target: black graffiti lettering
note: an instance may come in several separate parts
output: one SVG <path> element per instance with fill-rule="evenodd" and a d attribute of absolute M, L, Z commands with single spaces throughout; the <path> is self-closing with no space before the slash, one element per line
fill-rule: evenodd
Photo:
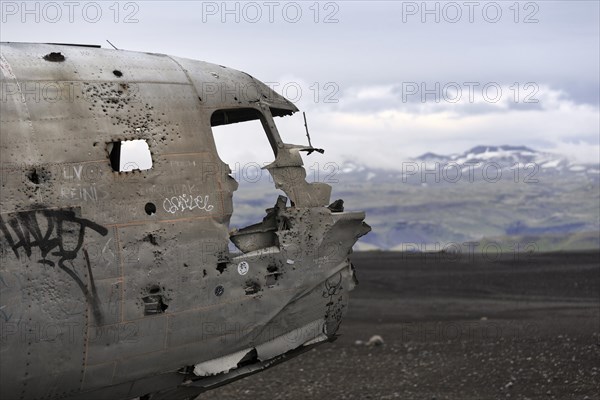
<path fill-rule="evenodd" d="M 17 258 L 20 258 L 19 251 L 22 247 L 29 258 L 32 254 L 32 248 L 36 247 L 40 249 L 42 257 L 38 262 L 52 266 L 56 264 L 52 261 L 45 258 L 50 254 L 59 258 L 58 263 L 62 267 L 66 261 L 74 260 L 80 251 L 84 241 L 86 229 L 91 229 L 103 236 L 109 232 L 106 228 L 89 220 L 77 217 L 73 210 L 37 210 L 18 213 L 6 223 L 0 216 L 0 229 Z M 13 229 L 16 239 L 10 234 L 8 226 Z M 40 215 L 45 224 L 41 225 Z M 46 229 L 42 231 L 44 225 Z"/>
<path fill-rule="evenodd" d="M 19 249 L 23 249 L 29 259 L 32 254 L 32 249 L 36 247 L 40 249 L 42 259 L 38 260 L 38 263 L 52 267 L 57 266 L 70 276 L 79 287 L 88 302 L 92 307 L 96 321 L 101 322 L 102 317 L 88 253 L 84 247 L 83 253 L 89 275 L 91 291 L 77 274 L 72 261 L 76 259 L 84 243 L 86 229 L 90 229 L 103 236 L 107 235 L 108 229 L 98 224 L 83 218 L 79 218 L 72 209 L 62 209 L 60 210 L 37 210 L 18 213 L 6 221 L 0 215 L 0 230 L 17 258 L 21 259 Z M 47 258 L 49 255 L 58 258 L 56 262 Z M 10 233 L 10 228 L 14 232 L 14 236 Z"/>

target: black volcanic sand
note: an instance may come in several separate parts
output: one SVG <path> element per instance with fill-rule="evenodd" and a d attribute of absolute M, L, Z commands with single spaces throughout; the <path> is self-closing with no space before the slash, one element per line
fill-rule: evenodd
<path fill-rule="evenodd" d="M 506 256 L 493 262 L 482 257 L 458 257 L 448 254 L 411 255 L 387 252 L 368 252 L 352 254 L 360 283 L 352 295 L 349 311 L 340 329 L 337 342 L 328 343 L 283 364 L 201 395 L 199 399 L 377 399 L 562 399 L 600 399 L 600 253 L 559 253 L 530 256 Z M 367 341 L 374 334 L 382 336 L 385 344 L 377 347 L 356 344 L 357 340 Z"/>

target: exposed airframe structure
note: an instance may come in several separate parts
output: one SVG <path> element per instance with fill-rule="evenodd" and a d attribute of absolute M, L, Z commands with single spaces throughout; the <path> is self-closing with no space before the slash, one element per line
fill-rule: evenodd
<path fill-rule="evenodd" d="M 2 166 L 0 230 L 2 265 L 0 271 L 1 399 L 128 399 L 138 397 L 157 399 L 183 399 L 262 369 L 335 337 L 356 279 L 348 255 L 357 239 L 369 231 L 362 212 L 344 212 L 339 201 L 329 207 L 331 187 L 325 183 L 307 183 L 300 151 L 313 151 L 311 147 L 283 143 L 272 117 L 296 113 L 297 107 L 246 73 L 203 62 L 157 54 L 102 49 L 97 46 L 2 43 L 0 62 L 2 92 L 0 149 Z M 267 167 L 282 195 L 260 223 L 229 233 L 233 194 L 238 185 L 216 152 L 211 126 L 260 119 L 276 159 Z M 121 145 L 128 140 L 145 140 L 152 156 L 151 169 L 123 171 L 119 163 Z M 232 254 L 227 248 L 231 239 L 242 252 Z"/>

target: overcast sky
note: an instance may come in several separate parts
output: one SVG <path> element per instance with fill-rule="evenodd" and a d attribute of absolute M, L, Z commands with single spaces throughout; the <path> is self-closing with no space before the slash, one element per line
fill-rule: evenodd
<path fill-rule="evenodd" d="M 43 3 L 2 1 L 1 41 L 86 43 L 107 46 L 106 38 L 121 49 L 161 53 L 207 61 L 246 71 L 264 82 L 270 83 L 307 113 L 314 146 L 326 148 L 326 155 L 313 155 L 323 161 L 351 159 L 374 166 L 393 167 L 401 160 L 430 151 L 441 153 L 461 152 L 476 145 L 526 145 L 540 150 L 560 152 L 583 162 L 598 162 L 600 150 L 599 77 L 599 1 L 471 2 L 405 2 L 227 2 L 71 2 Z M 252 134 L 229 142 L 229 157 L 261 160 L 267 157 L 263 143 L 255 144 Z M 275 120 L 287 141 L 305 143 L 302 115 Z"/>

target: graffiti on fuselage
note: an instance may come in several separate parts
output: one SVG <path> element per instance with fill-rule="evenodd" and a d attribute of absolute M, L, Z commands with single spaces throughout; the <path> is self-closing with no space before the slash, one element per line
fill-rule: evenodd
<path fill-rule="evenodd" d="M 101 316 L 88 254 L 85 248 L 82 249 L 87 230 L 91 230 L 103 236 L 108 235 L 108 229 L 98 224 L 86 219 L 78 217 L 73 209 L 60 209 L 56 210 L 34 210 L 15 213 L 7 216 L 0 216 L 0 231 L 18 259 L 23 251 L 29 259 L 32 255 L 33 248 L 39 248 L 42 258 L 36 262 L 53 268 L 57 265 L 70 276 L 80 288 L 86 299 L 92 306 L 97 321 L 101 323 Z M 90 282 L 90 288 L 84 283 L 76 272 L 73 262 L 78 256 L 81 250 L 86 261 Z"/>

